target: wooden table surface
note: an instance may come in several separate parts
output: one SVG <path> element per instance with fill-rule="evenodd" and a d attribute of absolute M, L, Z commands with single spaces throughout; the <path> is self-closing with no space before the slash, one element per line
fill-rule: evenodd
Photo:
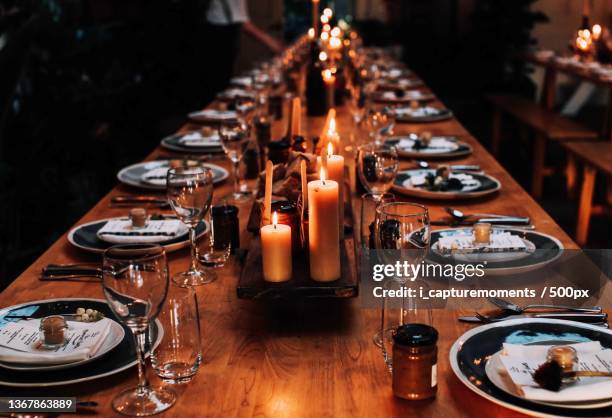
<path fill-rule="evenodd" d="M 433 401 L 411 402 L 394 398 L 391 389 L 391 378 L 384 365 L 381 353 L 371 342 L 379 321 L 379 310 L 361 308 L 358 299 L 309 301 L 289 304 L 237 300 L 236 288 L 240 267 L 236 260 L 219 271 L 217 282 L 197 288 L 200 307 L 204 361 L 195 379 L 189 384 L 174 387 L 179 394 L 178 402 L 164 415 L 186 417 L 219 416 L 333 417 L 350 416 L 368 417 L 379 416 L 427 417 L 513 417 L 522 415 L 493 404 L 470 391 L 454 376 L 449 366 L 448 351 L 453 342 L 472 326 L 457 321 L 457 311 L 434 310 L 434 325 L 439 331 L 438 395 Z M 539 231 L 557 236 L 568 249 L 576 245 L 551 218 L 466 130 L 458 121 L 424 124 L 399 124 L 396 133 L 431 131 L 435 134 L 454 134 L 472 145 L 475 153 L 452 163 L 477 164 L 501 181 L 502 190 L 494 196 L 471 201 L 451 202 L 453 206 L 469 212 L 491 212 L 530 216 Z M 98 256 L 88 254 L 71 246 L 64 235 L 0 294 L 0 307 L 34 300 L 67 297 L 103 297 L 100 285 L 95 283 L 42 282 L 38 279 L 41 268 L 49 263 L 73 263 L 99 260 Z M 68 395 L 99 402 L 97 416 L 115 416 L 109 404 L 113 396 L 136 383 L 136 367 L 115 376 L 77 385 L 41 390 L 0 388 L 1 395 Z M 126 214 L 127 209 L 110 208 L 111 196 L 139 191 L 119 184 L 75 224 Z M 347 109 L 338 108 L 339 130 L 345 145 L 350 145 L 350 137 L 359 138 L 365 134 L 353 131 Z M 185 249 L 169 255 L 170 271 L 174 273 L 187 268 L 190 252 Z M 307 136 L 318 135 L 324 118 L 302 117 Z M 443 209 L 449 202 L 421 201 L 428 206 L 434 220 L 445 215 Z M 241 242 L 244 248 L 248 242 L 248 233 L 244 231 L 249 211 L 248 205 L 240 208 Z M 232 191 L 231 179 L 215 189 L 216 200 Z M 159 147 L 150 154 L 149 159 L 172 154 Z M 282 120 L 273 128 L 276 139 L 285 130 Z M 148 373 L 153 383 L 160 383 L 150 369 Z M 404 159 L 401 167 L 410 167 L 414 163 Z M 227 161 L 218 162 L 229 169 Z"/>

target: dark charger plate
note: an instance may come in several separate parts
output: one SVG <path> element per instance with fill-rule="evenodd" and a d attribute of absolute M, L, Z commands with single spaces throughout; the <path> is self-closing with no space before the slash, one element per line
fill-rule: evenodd
<path fill-rule="evenodd" d="M 612 331 L 591 325 L 559 320 L 521 319 L 502 323 L 492 324 L 473 329 L 458 339 L 451 349 L 450 356 L 451 367 L 460 380 L 472 390 L 490 400 L 516 410 L 537 416 L 582 417 L 612 417 L 612 407 L 589 409 L 567 409 L 534 403 L 508 394 L 495 386 L 485 374 L 486 357 L 500 351 L 504 342 L 523 344 L 549 340 L 582 342 L 587 341 L 599 341 L 604 348 L 612 348 Z"/>
<path fill-rule="evenodd" d="M 136 352 L 131 330 L 121 322 L 117 321 L 125 329 L 125 337 L 119 345 L 99 358 L 84 365 L 62 370 L 61 372 L 53 371 L 43 372 L 39 371 L 33 372 L 16 371 L 0 368 L 0 385 L 19 387 L 40 387 L 65 385 L 87 381 L 118 373 L 136 364 Z M 91 308 L 103 313 L 108 318 L 116 319 L 106 301 L 95 299 L 57 299 L 53 300 L 31 302 L 3 309 L 0 318 L 4 316 L 8 310 L 22 309 L 26 307 L 38 306 L 38 308 L 31 316 L 39 318 L 54 314 L 74 313 L 78 307 Z M 157 341 L 160 334 L 159 324 L 155 322 L 150 328 L 149 341 Z"/>

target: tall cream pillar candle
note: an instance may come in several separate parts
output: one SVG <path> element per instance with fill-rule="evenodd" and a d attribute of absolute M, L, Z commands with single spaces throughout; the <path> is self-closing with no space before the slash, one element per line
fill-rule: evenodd
<path fill-rule="evenodd" d="M 327 151 L 327 177 L 332 180 L 338 183 L 338 210 L 339 232 L 339 239 L 344 239 L 344 160 L 343 156 L 334 154 L 334 148 L 332 142 L 328 142 Z"/>
<path fill-rule="evenodd" d="M 266 164 L 265 184 L 264 197 L 263 214 L 262 225 L 268 225 L 271 221 L 271 206 L 272 196 L 273 174 L 273 169 L 274 169 L 272 161 L 268 160 Z"/>
<path fill-rule="evenodd" d="M 301 135 L 301 101 L 299 97 L 292 98 L 292 110 L 291 114 L 292 118 L 290 138 Z"/>
<path fill-rule="evenodd" d="M 260 231 L 262 256 L 263 274 L 264 280 L 271 282 L 281 282 L 289 280 L 292 276 L 292 254 L 291 227 L 287 225 L 279 224 L 277 220 L 278 217 L 275 211 L 272 217 L 272 224 L 261 227 Z"/>
<path fill-rule="evenodd" d="M 320 180 L 308 182 L 309 232 L 310 278 L 316 281 L 327 282 L 339 279 L 341 274 L 340 259 L 340 251 L 338 213 L 338 183 L 331 180 L 326 180 L 324 168 L 321 171 Z"/>

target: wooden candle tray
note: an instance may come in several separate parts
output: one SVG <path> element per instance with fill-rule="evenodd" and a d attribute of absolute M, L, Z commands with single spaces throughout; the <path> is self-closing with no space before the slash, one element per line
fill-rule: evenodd
<path fill-rule="evenodd" d="M 341 268 L 341 277 L 333 282 L 321 282 L 313 281 L 309 276 L 309 262 L 307 250 L 303 250 L 299 253 L 293 255 L 293 277 L 289 281 L 281 283 L 274 283 L 266 282 L 263 278 L 263 274 L 260 239 L 256 236 L 252 240 L 242 270 L 237 288 L 238 298 L 247 299 L 265 300 L 272 299 L 311 298 L 350 298 L 358 296 L 358 281 L 354 249 L 354 241 L 352 237 L 348 237 L 340 244 Z"/>

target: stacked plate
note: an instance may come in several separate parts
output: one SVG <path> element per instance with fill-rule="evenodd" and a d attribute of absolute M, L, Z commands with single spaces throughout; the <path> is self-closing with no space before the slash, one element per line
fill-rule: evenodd
<path fill-rule="evenodd" d="M 156 160 L 154 161 L 143 162 L 131 165 L 122 169 L 117 175 L 118 180 L 123 183 L 128 185 L 145 189 L 156 190 L 166 190 L 166 174 L 170 166 L 170 160 Z M 214 184 L 224 181 L 229 175 L 228 171 L 224 168 L 217 165 L 206 163 L 199 163 L 200 166 L 207 167 L 212 170 Z"/>
<path fill-rule="evenodd" d="M 400 157 L 424 159 L 458 157 L 471 154 L 472 148 L 469 144 L 458 141 L 458 137 L 448 136 L 433 136 L 428 144 L 424 146 L 419 145 L 419 137 L 414 134 L 406 136 L 400 136 L 389 138 L 385 142 L 389 145 L 395 146 Z"/>
<path fill-rule="evenodd" d="M 131 331 L 124 325 L 113 320 L 108 336 L 96 354 L 89 359 L 71 363 L 55 365 L 47 364 L 20 364 L 0 362 L 0 385 L 19 387 L 46 387 L 72 384 L 96 379 L 118 373 L 136 365 L 136 352 Z M 3 318 L 8 315 L 23 315 L 35 318 L 42 318 L 49 315 L 73 314 L 80 307 L 95 309 L 110 319 L 114 318 L 113 314 L 106 301 L 97 299 L 52 299 L 30 302 L 5 308 L 0 311 L 0 325 L 10 320 Z M 158 345 L 163 333 L 160 323 L 154 322 L 149 329 L 149 341 L 154 341 L 154 346 Z"/>
<path fill-rule="evenodd" d="M 213 132 L 208 135 L 199 131 L 195 131 L 184 133 L 171 135 L 162 139 L 161 144 L 162 147 L 175 151 L 197 153 L 221 153 L 223 150 L 220 137 L 217 132 Z"/>
<path fill-rule="evenodd" d="M 579 401 L 559 401 L 559 396 L 554 396 L 555 401 L 526 399 L 508 379 L 500 360 L 501 350 L 504 343 L 528 345 L 564 345 L 583 342 L 599 342 L 603 348 L 612 348 L 612 331 L 593 325 L 576 322 L 550 319 L 523 319 L 490 324 L 475 328 L 462 335 L 453 345 L 450 352 L 450 362 L 452 370 L 462 383 L 479 395 L 495 403 L 520 412 L 539 417 L 612 417 L 612 393 L 603 394 L 585 392 L 584 399 Z"/>
<path fill-rule="evenodd" d="M 394 109 L 396 121 L 408 123 L 419 123 L 443 121 L 453 117 L 453 113 L 449 109 L 426 105 L 428 106 L 424 106 L 415 108 L 409 107 L 398 108 Z"/>

